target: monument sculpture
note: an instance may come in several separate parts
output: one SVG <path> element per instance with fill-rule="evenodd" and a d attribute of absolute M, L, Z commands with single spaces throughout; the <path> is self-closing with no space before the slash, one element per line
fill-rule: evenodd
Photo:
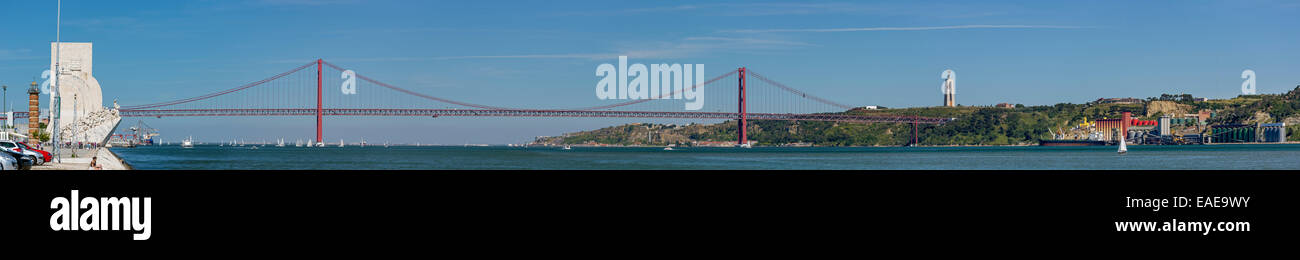
<path fill-rule="evenodd" d="M 58 92 L 58 103 L 50 102 L 51 116 L 57 116 L 58 134 L 61 143 L 74 143 L 104 144 L 115 130 L 121 119 L 117 110 L 103 107 L 101 86 L 93 74 L 93 43 L 74 43 L 64 42 L 62 43 L 51 43 L 51 71 L 57 71 L 57 81 L 51 88 Z M 47 132 L 55 131 L 53 127 L 47 127 Z M 60 64 L 56 69 L 55 63 Z"/>

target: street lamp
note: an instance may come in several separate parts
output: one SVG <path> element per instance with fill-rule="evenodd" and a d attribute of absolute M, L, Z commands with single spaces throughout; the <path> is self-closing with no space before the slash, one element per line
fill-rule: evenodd
<path fill-rule="evenodd" d="M 71 134 L 69 135 L 72 140 L 68 141 L 70 145 L 77 145 L 72 142 L 78 141 L 75 139 L 77 127 L 76 123 L 78 118 L 78 112 L 77 100 L 78 94 L 74 93 L 73 100 L 73 109 L 72 118 L 70 122 L 74 122 L 70 127 Z M 77 146 L 72 146 L 74 147 L 69 149 L 72 151 L 74 158 L 76 155 L 77 149 L 81 148 Z"/>
<path fill-rule="evenodd" d="M 7 85 L 0 85 L 0 95 L 3 95 L 3 101 L 5 109 L 6 115 L 9 111 L 9 107 L 7 101 Z M 7 120 L 6 120 L 3 128 L 7 132 L 8 130 L 11 126 L 8 124 L 8 118 L 6 118 Z"/>

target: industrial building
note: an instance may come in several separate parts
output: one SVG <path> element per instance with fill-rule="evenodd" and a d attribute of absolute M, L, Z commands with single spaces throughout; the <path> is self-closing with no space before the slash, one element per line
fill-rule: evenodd
<path fill-rule="evenodd" d="M 1287 133 L 1285 123 L 1272 123 L 1268 124 L 1247 124 L 1217 125 L 1212 127 L 1208 138 L 1210 143 L 1250 143 L 1261 142 L 1276 143 L 1285 142 Z"/>

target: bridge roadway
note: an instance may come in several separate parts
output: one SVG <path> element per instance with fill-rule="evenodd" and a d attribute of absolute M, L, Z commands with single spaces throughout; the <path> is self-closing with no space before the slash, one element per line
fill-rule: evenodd
<path fill-rule="evenodd" d="M 739 113 L 719 112 L 672 112 L 626 111 L 560 110 L 504 110 L 482 109 L 321 109 L 322 116 L 426 116 L 433 117 L 448 116 L 471 117 L 578 117 L 601 118 L 669 118 L 692 119 L 739 119 Z M 318 110 L 311 108 L 299 108 L 295 109 L 120 109 L 120 117 L 157 117 L 236 116 L 315 116 Z M 940 124 L 951 122 L 951 118 L 937 118 L 895 115 L 865 115 L 821 114 L 748 113 L 749 120 L 825 121 L 867 123 L 897 123 Z M 14 112 L 14 118 L 28 118 L 28 112 Z"/>
<path fill-rule="evenodd" d="M 718 112 L 672 112 L 624 111 L 560 110 L 508 110 L 486 109 L 347 109 L 333 108 L 320 110 L 323 116 L 424 116 L 435 117 L 448 116 L 471 117 L 579 117 L 602 118 L 670 118 L 693 119 L 740 119 L 740 113 Z M 291 108 L 288 109 L 124 109 L 119 112 L 122 117 L 184 117 L 207 116 L 316 116 L 317 110 L 313 108 Z M 747 117 L 751 120 L 825 121 L 868 123 L 899 123 L 942 124 L 952 120 L 947 118 L 935 118 L 895 115 L 867 115 L 748 113 Z"/>

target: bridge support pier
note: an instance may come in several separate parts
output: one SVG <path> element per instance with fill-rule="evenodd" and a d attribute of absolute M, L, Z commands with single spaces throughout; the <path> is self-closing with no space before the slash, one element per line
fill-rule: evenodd
<path fill-rule="evenodd" d="M 323 117 L 322 100 L 323 96 L 322 91 L 322 83 L 323 63 L 323 59 L 318 59 L 316 63 L 317 67 L 317 96 L 316 119 L 316 143 L 323 143 L 322 126 L 322 115 Z"/>
<path fill-rule="evenodd" d="M 919 125 L 915 117 L 913 117 L 912 125 L 913 131 L 913 136 L 912 145 L 915 146 L 919 145 L 918 131 L 918 127 Z"/>
<path fill-rule="evenodd" d="M 746 68 L 742 67 L 739 71 L 738 111 L 739 115 L 738 126 L 738 146 L 744 146 L 748 144 L 747 137 L 747 114 L 746 91 Z"/>

